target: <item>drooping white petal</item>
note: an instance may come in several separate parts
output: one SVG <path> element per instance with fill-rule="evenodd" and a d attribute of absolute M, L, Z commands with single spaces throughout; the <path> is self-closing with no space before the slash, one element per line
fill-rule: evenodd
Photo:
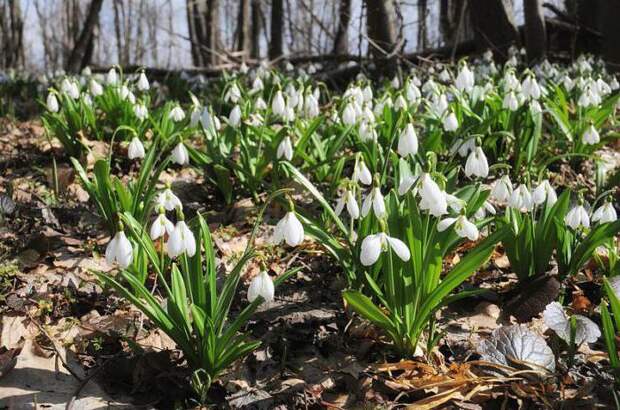
<path fill-rule="evenodd" d="M 365 266 L 369 266 L 375 263 L 378 259 L 381 253 L 383 244 L 382 243 L 385 233 L 377 233 L 379 234 L 370 235 L 365 238 L 362 242 L 360 255 L 360 259 L 361 263 Z"/>
<path fill-rule="evenodd" d="M 386 239 L 388 243 L 401 260 L 405 262 L 410 259 L 410 252 L 408 246 L 404 242 L 399 239 L 392 237 L 386 235 Z"/>
<path fill-rule="evenodd" d="M 271 277 L 264 271 L 259 274 L 253 278 L 248 289 L 247 297 L 250 302 L 253 302 L 259 296 L 263 298 L 265 302 L 270 302 L 274 300 L 275 291 L 273 282 Z"/>

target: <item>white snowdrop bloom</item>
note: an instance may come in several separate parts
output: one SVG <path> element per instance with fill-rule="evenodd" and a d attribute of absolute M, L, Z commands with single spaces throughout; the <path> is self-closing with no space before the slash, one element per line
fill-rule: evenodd
<path fill-rule="evenodd" d="M 405 110 L 407 109 L 407 102 L 403 96 L 401 95 L 399 95 L 396 99 L 394 103 L 394 109 L 398 111 Z"/>
<path fill-rule="evenodd" d="M 362 89 L 363 101 L 368 103 L 372 101 L 373 97 L 373 92 L 371 87 L 369 86 L 371 85 L 368 85 Z"/>
<path fill-rule="evenodd" d="M 240 105 L 235 105 L 233 109 L 231 111 L 229 115 L 228 120 L 229 125 L 235 128 L 239 126 L 241 121 L 241 110 L 239 106 Z"/>
<path fill-rule="evenodd" d="M 65 94 L 69 96 L 73 99 L 77 99 L 80 97 L 80 93 L 79 88 L 76 82 L 67 78 L 66 78 L 62 81 L 61 86 L 61 91 Z"/>
<path fill-rule="evenodd" d="M 551 185 L 547 179 L 545 179 L 533 190 L 532 195 L 532 200 L 535 204 L 540 205 L 546 201 L 549 206 L 553 206 L 557 201 L 557 195 L 555 189 Z"/>
<path fill-rule="evenodd" d="M 82 93 L 82 99 L 85 105 L 86 104 L 88 106 L 92 106 L 92 99 L 90 95 L 91 94 L 86 93 Z"/>
<path fill-rule="evenodd" d="M 55 94 L 50 92 L 47 97 L 46 104 L 47 108 L 50 112 L 55 113 L 59 111 L 59 104 Z"/>
<path fill-rule="evenodd" d="M 354 107 L 352 103 L 348 103 L 345 107 L 342 113 L 342 123 L 347 126 L 355 125 L 356 121 L 356 112 Z"/>
<path fill-rule="evenodd" d="M 183 143 L 179 142 L 171 152 L 171 157 L 173 162 L 179 165 L 189 164 L 189 155 L 187 149 Z"/>
<path fill-rule="evenodd" d="M 298 92 L 295 88 L 292 83 L 289 83 L 285 90 L 288 97 L 288 105 L 291 107 L 296 107 L 299 102 L 300 97 Z"/>
<path fill-rule="evenodd" d="M 277 151 L 277 158 L 280 159 L 284 158 L 289 161 L 291 161 L 292 160 L 294 151 L 293 150 L 292 142 L 289 136 L 286 136 L 280 143 L 278 146 Z"/>
<path fill-rule="evenodd" d="M 194 106 L 192 109 L 190 116 L 190 122 L 189 124 L 192 128 L 197 126 L 200 122 L 201 117 L 202 113 L 199 106 Z"/>
<path fill-rule="evenodd" d="M 573 80 L 567 75 L 564 75 L 561 81 L 565 89 L 569 92 L 573 89 L 574 85 L 575 85 Z"/>
<path fill-rule="evenodd" d="M 512 187 L 512 183 L 508 175 L 504 175 L 494 183 L 490 196 L 500 203 L 506 203 L 510 197 L 513 191 Z"/>
<path fill-rule="evenodd" d="M 605 223 L 614 222 L 617 220 L 617 214 L 612 203 L 609 201 L 607 201 L 594 212 L 592 216 L 592 221 L 601 223 L 601 224 Z"/>
<path fill-rule="evenodd" d="M 169 187 L 164 190 L 158 194 L 156 201 L 157 206 L 162 206 L 165 210 L 170 211 L 182 208 L 182 204 L 180 200 L 172 191 Z"/>
<path fill-rule="evenodd" d="M 335 212 L 338 217 L 346 205 L 348 213 L 353 220 L 359 218 L 360 212 L 359 207 L 354 194 L 352 191 L 347 189 L 344 193 L 338 200 L 335 208 Z"/>
<path fill-rule="evenodd" d="M 504 82 L 504 92 L 507 93 L 511 92 L 511 91 L 515 92 L 519 92 L 521 87 L 519 82 L 514 73 L 511 69 L 505 73 L 503 80 Z"/>
<path fill-rule="evenodd" d="M 146 119 L 148 116 L 148 110 L 146 106 L 142 104 L 136 104 L 133 110 L 135 115 L 138 119 L 142 121 Z"/>
<path fill-rule="evenodd" d="M 256 110 L 263 110 L 267 109 L 267 104 L 263 98 L 262 97 L 258 97 L 255 102 L 255 106 Z"/>
<path fill-rule="evenodd" d="M 183 110 L 180 106 L 176 105 L 170 112 L 169 111 L 168 118 L 175 122 L 179 122 L 181 121 L 185 118 L 185 114 Z"/>
<path fill-rule="evenodd" d="M 259 296 L 262 297 L 265 302 L 270 302 L 274 300 L 274 296 L 275 292 L 274 285 L 273 281 L 266 271 L 263 271 L 253 278 L 248 288 L 247 296 L 249 302 L 254 302 Z"/>
<path fill-rule="evenodd" d="M 522 92 L 525 98 L 537 100 L 541 97 L 541 89 L 536 79 L 533 75 L 528 75 L 523 81 L 521 87 Z"/>
<path fill-rule="evenodd" d="M 542 114 L 543 111 L 541 106 L 539 102 L 536 100 L 532 100 L 529 106 L 531 115 L 534 116 L 541 114 Z"/>
<path fill-rule="evenodd" d="M 563 340 L 567 343 L 571 343 L 571 318 L 566 314 L 562 305 L 557 302 L 552 302 L 544 308 L 543 317 L 545 325 L 552 330 Z M 587 317 L 580 315 L 573 315 L 575 322 L 574 344 L 578 346 L 585 342 L 588 343 L 593 343 L 597 341 L 601 335 L 600 330 L 596 324 Z"/>
<path fill-rule="evenodd" d="M 502 107 L 502 108 L 507 109 L 514 112 L 515 111 L 519 108 L 519 102 L 514 92 L 510 92 L 506 94 L 503 100 Z"/>
<path fill-rule="evenodd" d="M 373 187 L 371 191 L 365 198 L 362 204 L 362 216 L 367 216 L 372 208 L 374 213 L 377 218 L 381 218 L 386 215 L 386 211 L 384 198 L 381 192 L 380 187 Z"/>
<path fill-rule="evenodd" d="M 402 173 L 399 178 L 399 182 L 398 193 L 401 196 L 406 194 L 414 185 L 418 178 L 409 172 L 410 173 Z M 414 188 L 413 194 L 414 196 L 417 194 L 417 190 L 418 189 Z"/>
<path fill-rule="evenodd" d="M 114 264 L 115 262 L 123 269 L 127 268 L 131 263 L 133 259 L 133 249 L 131 244 L 122 230 L 119 230 L 108 244 L 105 253 L 105 257 L 108 264 Z"/>
<path fill-rule="evenodd" d="M 308 118 L 313 118 L 317 117 L 320 113 L 320 111 L 318 101 L 314 96 L 313 94 L 308 94 L 305 99 L 304 109 L 305 115 Z"/>
<path fill-rule="evenodd" d="M 462 157 L 466 157 L 471 152 L 473 152 L 476 147 L 476 143 L 474 138 L 470 138 L 466 140 L 460 139 L 456 139 L 450 150 L 450 154 L 452 155 L 457 152 Z"/>
<path fill-rule="evenodd" d="M 590 226 L 590 221 L 589 216 L 582 204 L 576 206 L 569 210 L 564 219 L 564 222 L 570 227 L 576 230 L 580 227 L 589 228 Z"/>
<path fill-rule="evenodd" d="M 356 164 L 353 171 L 352 178 L 352 182 L 360 182 L 365 185 L 372 185 L 372 176 L 364 161 L 360 159 Z"/>
<path fill-rule="evenodd" d="M 387 251 L 390 247 L 403 262 L 410 260 L 410 252 L 406 244 L 402 241 L 396 238 L 388 236 L 385 232 L 380 232 L 380 233 L 369 235 L 363 240 L 361 245 L 360 260 L 364 266 L 371 266 L 378 260 L 381 253 Z"/>
<path fill-rule="evenodd" d="M 438 85 L 434 82 L 432 78 L 429 78 L 424 84 L 422 87 L 422 92 L 427 95 L 431 95 L 429 94 L 434 93 L 438 90 Z"/>
<path fill-rule="evenodd" d="M 489 201 L 484 201 L 483 205 L 475 212 L 474 217 L 475 219 L 479 220 L 485 218 L 488 212 L 488 214 L 494 215 L 496 214 L 496 210 L 493 206 Z"/>
<path fill-rule="evenodd" d="M 417 102 L 421 97 L 421 93 L 419 89 L 413 82 L 409 82 L 407 87 L 406 90 L 406 96 L 408 101 L 413 104 Z"/>
<path fill-rule="evenodd" d="M 168 240 L 166 243 L 166 249 L 170 258 L 174 258 L 185 253 L 189 257 L 194 257 L 196 250 L 196 243 L 194 235 L 187 225 L 184 220 L 179 220 L 176 224 L 173 230 L 169 235 Z"/>
<path fill-rule="evenodd" d="M 459 72 L 455 81 L 455 84 L 458 90 L 463 91 L 468 91 L 472 90 L 475 84 L 475 79 L 474 74 L 465 63 Z"/>
<path fill-rule="evenodd" d="M 454 225 L 454 229 L 458 236 L 462 238 L 467 238 L 473 242 L 479 238 L 479 231 L 475 224 L 469 221 L 464 215 L 460 215 L 459 217 L 455 218 L 446 218 L 440 221 L 437 226 L 438 231 L 441 232 L 445 231 L 449 227 Z"/>
<path fill-rule="evenodd" d="M 582 142 L 585 144 L 590 145 L 594 145 L 600 142 L 600 135 L 592 123 L 584 133 L 582 137 Z"/>
<path fill-rule="evenodd" d="M 252 93 L 254 93 L 262 91 L 264 88 L 264 84 L 261 78 L 257 76 L 253 81 L 252 83 L 252 87 L 251 89 Z"/>
<path fill-rule="evenodd" d="M 451 194 L 449 194 L 444 192 L 446 200 L 447 203 L 449 208 L 455 212 L 459 212 L 466 206 L 466 202 L 463 200 Z"/>
<path fill-rule="evenodd" d="M 377 133 L 373 125 L 364 119 L 359 125 L 358 131 L 361 142 L 369 142 L 373 141 L 376 142 L 378 138 Z"/>
<path fill-rule="evenodd" d="M 414 128 L 412 124 L 407 124 L 406 128 L 401 133 L 399 138 L 397 151 L 402 157 L 413 156 L 418 152 L 418 139 Z"/>
<path fill-rule="evenodd" d="M 131 160 L 139 158 L 144 158 L 145 154 L 145 150 L 143 145 L 141 141 L 138 137 L 133 137 L 128 147 L 128 158 Z"/>
<path fill-rule="evenodd" d="M 271 108 L 273 113 L 276 115 L 281 117 L 285 117 L 287 113 L 287 109 L 285 100 L 284 99 L 282 91 L 278 90 L 275 95 L 272 101 Z"/>
<path fill-rule="evenodd" d="M 150 89 L 150 85 L 148 80 L 144 72 L 141 72 L 139 76 L 136 85 L 138 90 L 143 91 L 147 91 Z"/>
<path fill-rule="evenodd" d="M 152 241 L 154 241 L 159 238 L 162 237 L 166 234 L 171 235 L 171 234 L 175 228 L 173 223 L 166 217 L 165 213 L 161 212 L 156 218 L 151 226 L 149 234 Z"/>
<path fill-rule="evenodd" d="M 239 68 L 239 72 L 244 75 L 248 73 L 249 69 L 249 68 L 245 62 L 242 62 Z"/>
<path fill-rule="evenodd" d="M 91 79 L 89 83 L 89 90 L 91 94 L 95 97 L 102 95 L 104 91 L 102 85 L 94 79 Z"/>
<path fill-rule="evenodd" d="M 400 86 L 400 81 L 397 75 L 392 79 L 391 84 L 394 89 L 398 89 Z"/>
<path fill-rule="evenodd" d="M 419 206 L 423 210 L 428 210 L 433 216 L 438 217 L 447 213 L 447 209 L 448 205 L 445 193 L 440 189 L 436 182 L 434 182 L 428 173 L 423 173 L 420 178 L 420 188 L 418 192 L 421 198 Z"/>
<path fill-rule="evenodd" d="M 447 110 L 449 105 L 448 104 L 447 98 L 445 94 L 441 94 L 439 95 L 434 97 L 434 98 L 431 104 L 431 109 L 434 114 L 438 117 L 442 117 L 445 113 Z"/>
<path fill-rule="evenodd" d="M 291 247 L 297 246 L 303 242 L 304 238 L 304 231 L 301 223 L 296 216 L 294 212 L 290 211 L 277 223 L 273 233 L 272 240 L 273 244 L 278 244 L 284 241 Z"/>
<path fill-rule="evenodd" d="M 115 85 L 117 84 L 119 80 L 118 75 L 115 69 L 113 68 L 111 68 L 108 72 L 106 78 L 106 83 L 109 85 Z"/>
<path fill-rule="evenodd" d="M 609 84 L 610 89 L 613 91 L 620 89 L 620 84 L 617 79 L 616 77 L 613 77 Z"/>
<path fill-rule="evenodd" d="M 605 81 L 600 78 L 599 77 L 595 83 L 599 94 L 604 96 L 610 94 L 612 90 L 611 89 L 611 88 Z"/>
<path fill-rule="evenodd" d="M 441 82 L 446 83 L 450 81 L 451 80 L 451 76 L 449 71 L 445 68 L 444 68 L 440 73 L 438 77 Z"/>
<path fill-rule="evenodd" d="M 457 130 L 459 126 L 458 121 L 456 116 L 453 112 L 449 112 L 449 114 L 443 119 L 443 123 L 442 124 L 445 131 L 455 131 Z"/>
<path fill-rule="evenodd" d="M 223 99 L 227 102 L 231 102 L 235 104 L 238 103 L 241 98 L 241 93 L 236 83 L 233 83 L 232 85 L 227 91 Z"/>
<path fill-rule="evenodd" d="M 487 178 L 489 171 L 489 167 L 487 159 L 481 147 L 477 146 L 470 154 L 467 159 L 465 167 L 465 173 L 468 178 L 474 176 L 482 178 Z"/>
<path fill-rule="evenodd" d="M 521 212 L 527 212 L 532 210 L 534 205 L 531 194 L 529 190 L 524 184 L 520 184 L 512 193 L 508 201 L 508 205 L 512 208 L 520 211 Z"/>
<path fill-rule="evenodd" d="M 375 115 L 368 105 L 366 103 L 360 112 L 361 113 L 356 116 L 359 118 L 361 117 L 365 121 L 369 123 L 370 124 L 375 124 L 376 122 Z"/>

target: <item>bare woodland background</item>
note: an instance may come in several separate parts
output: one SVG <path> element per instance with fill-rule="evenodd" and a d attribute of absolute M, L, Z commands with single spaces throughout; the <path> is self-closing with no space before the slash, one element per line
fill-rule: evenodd
<path fill-rule="evenodd" d="M 549 54 L 570 58 L 582 52 L 600 54 L 614 67 L 620 60 L 620 0 L 401 0 L 0 0 L 0 68 L 24 68 L 30 72 L 78 71 L 86 65 L 107 66 L 114 64 L 172 69 L 196 67 L 226 68 L 244 61 L 252 63 L 263 59 L 298 62 L 310 61 L 329 62 L 360 61 L 370 56 L 384 60 L 427 56 L 454 57 L 489 48 L 501 59 L 511 44 L 526 46 L 530 61 L 537 61 Z"/>

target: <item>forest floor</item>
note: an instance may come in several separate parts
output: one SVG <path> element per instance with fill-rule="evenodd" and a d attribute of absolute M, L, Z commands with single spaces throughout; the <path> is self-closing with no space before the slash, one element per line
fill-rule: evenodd
<path fill-rule="evenodd" d="M 303 269 L 277 289 L 275 301 L 263 305 L 247 326 L 248 335 L 262 340 L 262 346 L 225 373 L 210 392 L 218 408 L 388 408 L 415 403 L 418 409 L 445 408 L 538 408 L 543 407 L 610 408 L 612 379 L 600 363 L 605 358 L 603 343 L 581 347 L 572 370 L 560 370 L 561 378 L 551 381 L 531 376 L 489 377 L 481 373 L 475 348 L 480 341 L 501 325 L 513 323 L 516 315 L 543 331 L 539 313 L 557 294 L 553 281 L 535 284 L 529 292 L 512 293 L 516 279 L 509 272 L 507 259 L 499 247 L 488 265 L 471 279 L 474 284 L 488 288 L 490 293 L 462 302 L 443 312 L 437 323 L 443 334 L 440 346 L 428 355 L 428 361 L 398 361 L 376 329 L 344 310 L 340 293 L 345 284 L 338 267 L 310 240 L 290 253 L 268 245 L 269 229 L 262 229 L 258 240 L 259 252 L 269 255 L 271 272 L 282 273 L 290 266 L 299 266 Z M 38 407 L 85 409 L 108 408 L 171 408 L 189 396 L 186 385 L 187 371 L 171 339 L 152 327 L 138 310 L 99 286 L 92 271 L 111 271 L 102 255 L 109 238 L 102 235 L 98 220 L 69 163 L 58 161 L 58 196 L 52 191 L 52 153 L 60 152 L 43 137 L 43 128 L 36 122 L 12 123 L 0 123 L 0 187 L 12 186 L 12 197 L 18 208 L 0 224 L 0 408 L 20 409 Z M 190 210 L 207 214 L 220 260 L 227 266 L 245 249 L 257 207 L 247 198 L 225 208 L 203 184 L 197 172 L 184 168 L 164 177 L 175 181 L 173 189 Z M 572 303 L 599 304 L 584 280 L 573 285 Z M 248 266 L 235 305 L 240 307 L 250 278 L 259 272 L 259 265 Z M 275 223 L 280 209 L 269 209 L 264 223 Z"/>

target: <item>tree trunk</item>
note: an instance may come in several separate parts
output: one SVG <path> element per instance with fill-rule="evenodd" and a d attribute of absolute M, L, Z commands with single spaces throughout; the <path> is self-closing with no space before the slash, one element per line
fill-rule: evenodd
<path fill-rule="evenodd" d="M 221 59 L 218 51 L 219 51 L 221 43 L 220 39 L 219 22 L 219 0 L 206 0 L 206 8 L 205 21 L 206 25 L 205 30 L 206 32 L 205 43 L 202 44 L 203 56 L 205 58 L 207 65 L 216 65 L 220 63 Z"/>
<path fill-rule="evenodd" d="M 260 0 L 252 0 L 251 5 L 251 50 L 250 54 L 251 58 L 256 59 L 260 59 L 260 35 L 262 26 L 261 21 L 261 7 Z"/>
<path fill-rule="evenodd" d="M 271 24 L 270 31 L 271 35 L 269 47 L 269 57 L 272 61 L 283 55 L 283 37 L 284 15 L 284 7 L 283 0 L 272 0 L 271 17 Z"/>
<path fill-rule="evenodd" d="M 187 0 L 186 5 L 187 16 L 192 59 L 193 65 L 197 67 L 204 67 L 218 64 L 220 61 L 218 50 L 220 49 L 219 26 L 219 0 Z"/>
<path fill-rule="evenodd" d="M 67 62 L 66 69 L 70 72 L 79 72 L 88 62 L 84 58 L 88 53 L 89 44 L 91 44 L 95 27 L 96 27 L 103 0 L 92 0 L 88 12 L 86 19 L 79 36 Z"/>
<path fill-rule="evenodd" d="M 351 12 L 351 0 L 340 0 L 339 4 L 338 15 L 338 23 L 337 30 L 334 41 L 333 54 L 348 54 L 348 28 L 350 20 Z"/>
<path fill-rule="evenodd" d="M 365 0 L 367 11 L 367 33 L 370 41 L 369 48 L 371 52 L 375 57 L 384 58 L 389 54 L 393 52 L 396 45 L 396 29 L 395 24 L 396 18 L 396 14 L 393 0 Z"/>
<path fill-rule="evenodd" d="M 620 0 L 607 0 L 604 4 L 602 16 L 602 28 L 601 26 L 602 36 L 603 55 L 607 63 L 608 62 L 614 65 L 610 68 L 617 72 L 620 65 L 620 23 Z"/>
<path fill-rule="evenodd" d="M 419 50 L 424 50 L 428 48 L 428 41 L 427 18 L 427 0 L 418 0 L 418 28 L 417 43 L 416 48 Z"/>
<path fill-rule="evenodd" d="M 509 47 L 514 44 L 518 44 L 519 36 L 517 28 L 515 24 L 512 3 L 510 0 L 473 0 L 469 8 L 469 13 L 474 30 L 474 34 L 478 49 L 481 50 L 491 49 L 496 57 L 502 60 L 507 58 L 507 52 Z"/>
<path fill-rule="evenodd" d="M 251 32 L 250 0 L 240 0 L 237 27 L 237 50 L 243 52 L 243 60 L 247 59 L 250 54 L 252 45 Z"/>
<path fill-rule="evenodd" d="M 0 63 L 1 66 L 7 68 L 13 68 L 24 62 L 23 37 L 23 22 L 19 0 L 7 0 L 0 8 L 0 44 L 2 56 Z"/>
<path fill-rule="evenodd" d="M 537 62 L 541 61 L 545 58 L 547 45 L 547 39 L 544 15 L 541 2 L 540 0 L 524 0 L 525 28 L 525 37 L 528 60 L 531 62 Z"/>

